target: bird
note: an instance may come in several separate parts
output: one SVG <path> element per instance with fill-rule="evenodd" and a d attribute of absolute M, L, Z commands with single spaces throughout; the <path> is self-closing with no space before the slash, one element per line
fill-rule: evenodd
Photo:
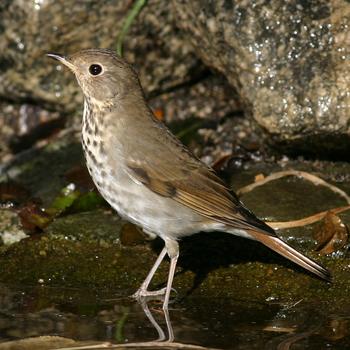
<path fill-rule="evenodd" d="M 201 161 L 173 135 L 166 125 L 156 118 L 147 102 L 137 74 L 133 67 L 113 51 L 106 49 L 85 49 L 67 56 L 51 53 L 46 55 L 57 60 L 73 72 L 84 96 L 84 109 L 82 123 L 82 145 L 88 170 L 97 188 L 102 196 L 121 217 L 139 226 L 147 235 L 160 237 L 164 242 L 164 246 L 145 280 L 133 296 L 139 300 L 148 296 L 163 296 L 163 310 L 168 309 L 173 280 L 179 253 L 179 239 L 200 232 L 213 232 L 220 231 L 258 241 L 288 259 L 326 281 L 331 281 L 331 275 L 328 270 L 292 247 L 278 237 L 274 230 L 250 211 L 224 181 L 220 179 L 213 169 Z M 166 287 L 156 291 L 148 290 L 151 280 L 166 255 L 170 257 L 170 264 Z"/>

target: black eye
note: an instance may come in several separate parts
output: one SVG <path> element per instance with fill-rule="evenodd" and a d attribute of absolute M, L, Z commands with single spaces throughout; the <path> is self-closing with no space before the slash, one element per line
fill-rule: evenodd
<path fill-rule="evenodd" d="M 89 68 L 89 70 L 90 74 L 95 76 L 100 74 L 102 71 L 102 66 L 98 64 L 92 64 Z"/>

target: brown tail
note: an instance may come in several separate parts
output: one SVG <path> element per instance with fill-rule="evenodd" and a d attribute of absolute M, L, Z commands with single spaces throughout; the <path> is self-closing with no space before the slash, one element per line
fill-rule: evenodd
<path fill-rule="evenodd" d="M 253 238 L 259 241 L 265 245 L 281 255 L 297 264 L 313 273 L 319 277 L 329 282 L 332 280 L 330 272 L 326 269 L 311 259 L 305 256 L 287 244 L 277 237 L 268 235 L 262 233 L 257 231 L 249 230 L 249 234 L 253 236 Z"/>

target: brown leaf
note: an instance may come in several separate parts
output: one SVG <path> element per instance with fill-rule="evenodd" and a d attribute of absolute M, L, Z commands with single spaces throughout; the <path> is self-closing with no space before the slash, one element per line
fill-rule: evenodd
<path fill-rule="evenodd" d="M 257 174 L 254 179 L 254 182 L 259 182 L 265 179 L 265 176 L 264 175 L 260 173 L 261 174 Z"/>
<path fill-rule="evenodd" d="M 158 108 L 153 111 L 154 115 L 159 121 L 163 121 L 164 119 L 164 111 L 162 109 Z"/>
<path fill-rule="evenodd" d="M 342 248 L 348 241 L 349 232 L 347 226 L 342 222 L 340 218 L 331 211 L 328 211 L 321 225 L 317 227 L 313 234 L 313 236 L 316 240 L 318 244 L 315 249 L 318 252 L 323 255 L 330 254 Z"/>
<path fill-rule="evenodd" d="M 20 218 L 22 227 L 26 230 L 30 232 L 34 232 L 40 229 L 40 230 L 47 226 L 51 222 L 52 218 L 46 212 L 41 209 L 37 203 L 31 201 L 22 206 L 18 214 Z"/>

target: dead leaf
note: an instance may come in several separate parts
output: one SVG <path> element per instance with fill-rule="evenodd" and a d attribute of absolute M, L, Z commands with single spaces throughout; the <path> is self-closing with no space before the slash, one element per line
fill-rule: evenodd
<path fill-rule="evenodd" d="M 313 234 L 313 236 L 318 243 L 315 249 L 318 252 L 323 255 L 330 254 L 342 248 L 348 241 L 349 232 L 347 226 L 342 222 L 340 218 L 331 211 L 328 211 L 320 226 L 317 227 Z"/>
<path fill-rule="evenodd" d="M 265 179 L 265 176 L 264 175 L 260 173 L 261 174 L 257 174 L 254 179 L 254 182 L 259 182 Z"/>
<path fill-rule="evenodd" d="M 162 109 L 158 108 L 153 111 L 154 115 L 159 121 L 163 121 L 164 119 L 164 111 Z"/>
<path fill-rule="evenodd" d="M 41 230 L 48 225 L 51 221 L 51 216 L 44 211 L 38 204 L 33 201 L 28 201 L 25 205 L 21 207 L 18 214 L 20 218 L 22 227 L 29 232 L 33 233 L 38 230 Z"/>
<path fill-rule="evenodd" d="M 273 332 L 284 333 L 291 333 L 295 332 L 296 329 L 293 327 L 286 327 L 271 325 L 269 325 L 265 327 L 264 326 L 263 331 Z"/>

